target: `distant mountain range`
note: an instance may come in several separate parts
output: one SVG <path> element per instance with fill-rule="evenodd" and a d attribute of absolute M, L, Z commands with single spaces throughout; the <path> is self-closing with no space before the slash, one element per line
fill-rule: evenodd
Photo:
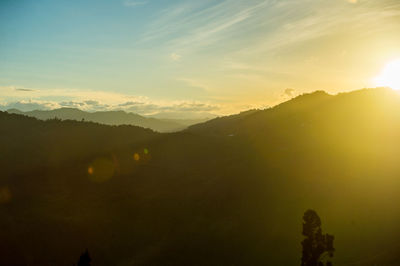
<path fill-rule="evenodd" d="M 89 121 L 107 125 L 130 125 L 139 126 L 145 128 L 149 128 L 155 131 L 162 132 L 174 132 L 182 130 L 191 125 L 207 121 L 209 118 L 189 119 L 166 119 L 150 117 L 146 117 L 133 113 L 128 113 L 124 111 L 108 111 L 88 112 L 73 108 L 59 108 L 61 109 L 47 110 L 37 110 L 24 112 L 17 109 L 11 109 L 7 110 L 8 113 L 19 114 L 37 118 L 41 120 L 45 120 L 57 118 L 63 120 Z"/>

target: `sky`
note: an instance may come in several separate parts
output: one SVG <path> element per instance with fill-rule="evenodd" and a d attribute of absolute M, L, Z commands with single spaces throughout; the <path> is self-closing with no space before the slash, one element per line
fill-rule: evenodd
<path fill-rule="evenodd" d="M 390 61 L 400 58 L 400 0 L 204 0 L 198 1 L 164 0 L 0 0 L 0 109 L 17 108 L 24 110 L 74 107 L 89 111 L 104 110 L 124 110 L 150 116 L 159 113 L 202 115 L 226 115 L 249 109 L 270 107 L 299 94 L 320 90 L 335 93 L 376 86 L 374 79 Z"/>

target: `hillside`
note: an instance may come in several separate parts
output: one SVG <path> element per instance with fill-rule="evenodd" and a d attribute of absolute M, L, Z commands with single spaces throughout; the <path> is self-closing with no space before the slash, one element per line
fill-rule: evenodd
<path fill-rule="evenodd" d="M 85 122 L 49 120 L 42 121 L 14 114 L 0 113 L 0 144 L 2 148 L 0 184 L 1 250 L 0 265 L 70 265 L 75 263 L 80 253 L 88 247 L 93 259 L 93 265 L 298 265 L 301 257 L 301 216 L 306 209 L 313 208 L 321 215 L 324 231 L 334 234 L 336 251 L 333 265 L 400 265 L 400 208 L 397 203 L 400 199 L 400 168 L 398 161 L 400 154 L 400 95 L 396 92 L 384 89 L 369 89 L 334 95 L 319 92 L 303 95 L 270 109 L 245 112 L 234 116 L 219 118 L 194 126 L 182 132 L 162 134 L 136 127 L 124 126 L 108 126 Z"/>
<path fill-rule="evenodd" d="M 15 109 L 10 109 L 6 111 L 9 113 L 19 114 L 37 118 L 38 119 L 44 120 L 57 118 L 63 120 L 89 121 L 109 125 L 133 125 L 151 129 L 160 132 L 170 132 L 179 131 L 186 128 L 187 126 L 195 124 L 197 120 L 192 121 L 184 120 L 181 121 L 177 119 L 173 120 L 160 119 L 142 116 L 132 113 L 128 113 L 124 111 L 106 111 L 88 112 L 73 108 L 59 108 L 61 109 L 47 110 L 37 110 L 25 112 Z"/>

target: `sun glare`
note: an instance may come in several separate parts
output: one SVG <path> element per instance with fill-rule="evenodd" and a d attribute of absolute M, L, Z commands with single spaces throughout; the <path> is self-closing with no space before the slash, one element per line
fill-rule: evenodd
<path fill-rule="evenodd" d="M 376 86 L 383 87 L 389 87 L 396 90 L 400 90 L 400 58 L 398 59 L 393 61 L 387 64 L 380 74 L 381 75 L 377 76 L 374 80 Z"/>

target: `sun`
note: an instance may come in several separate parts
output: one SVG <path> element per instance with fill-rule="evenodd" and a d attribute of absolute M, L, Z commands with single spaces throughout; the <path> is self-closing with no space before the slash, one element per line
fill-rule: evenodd
<path fill-rule="evenodd" d="M 400 90 L 400 58 L 399 58 L 387 64 L 380 74 L 381 75 L 377 76 L 374 80 L 376 86 L 383 87 L 389 87 L 396 90 Z"/>

